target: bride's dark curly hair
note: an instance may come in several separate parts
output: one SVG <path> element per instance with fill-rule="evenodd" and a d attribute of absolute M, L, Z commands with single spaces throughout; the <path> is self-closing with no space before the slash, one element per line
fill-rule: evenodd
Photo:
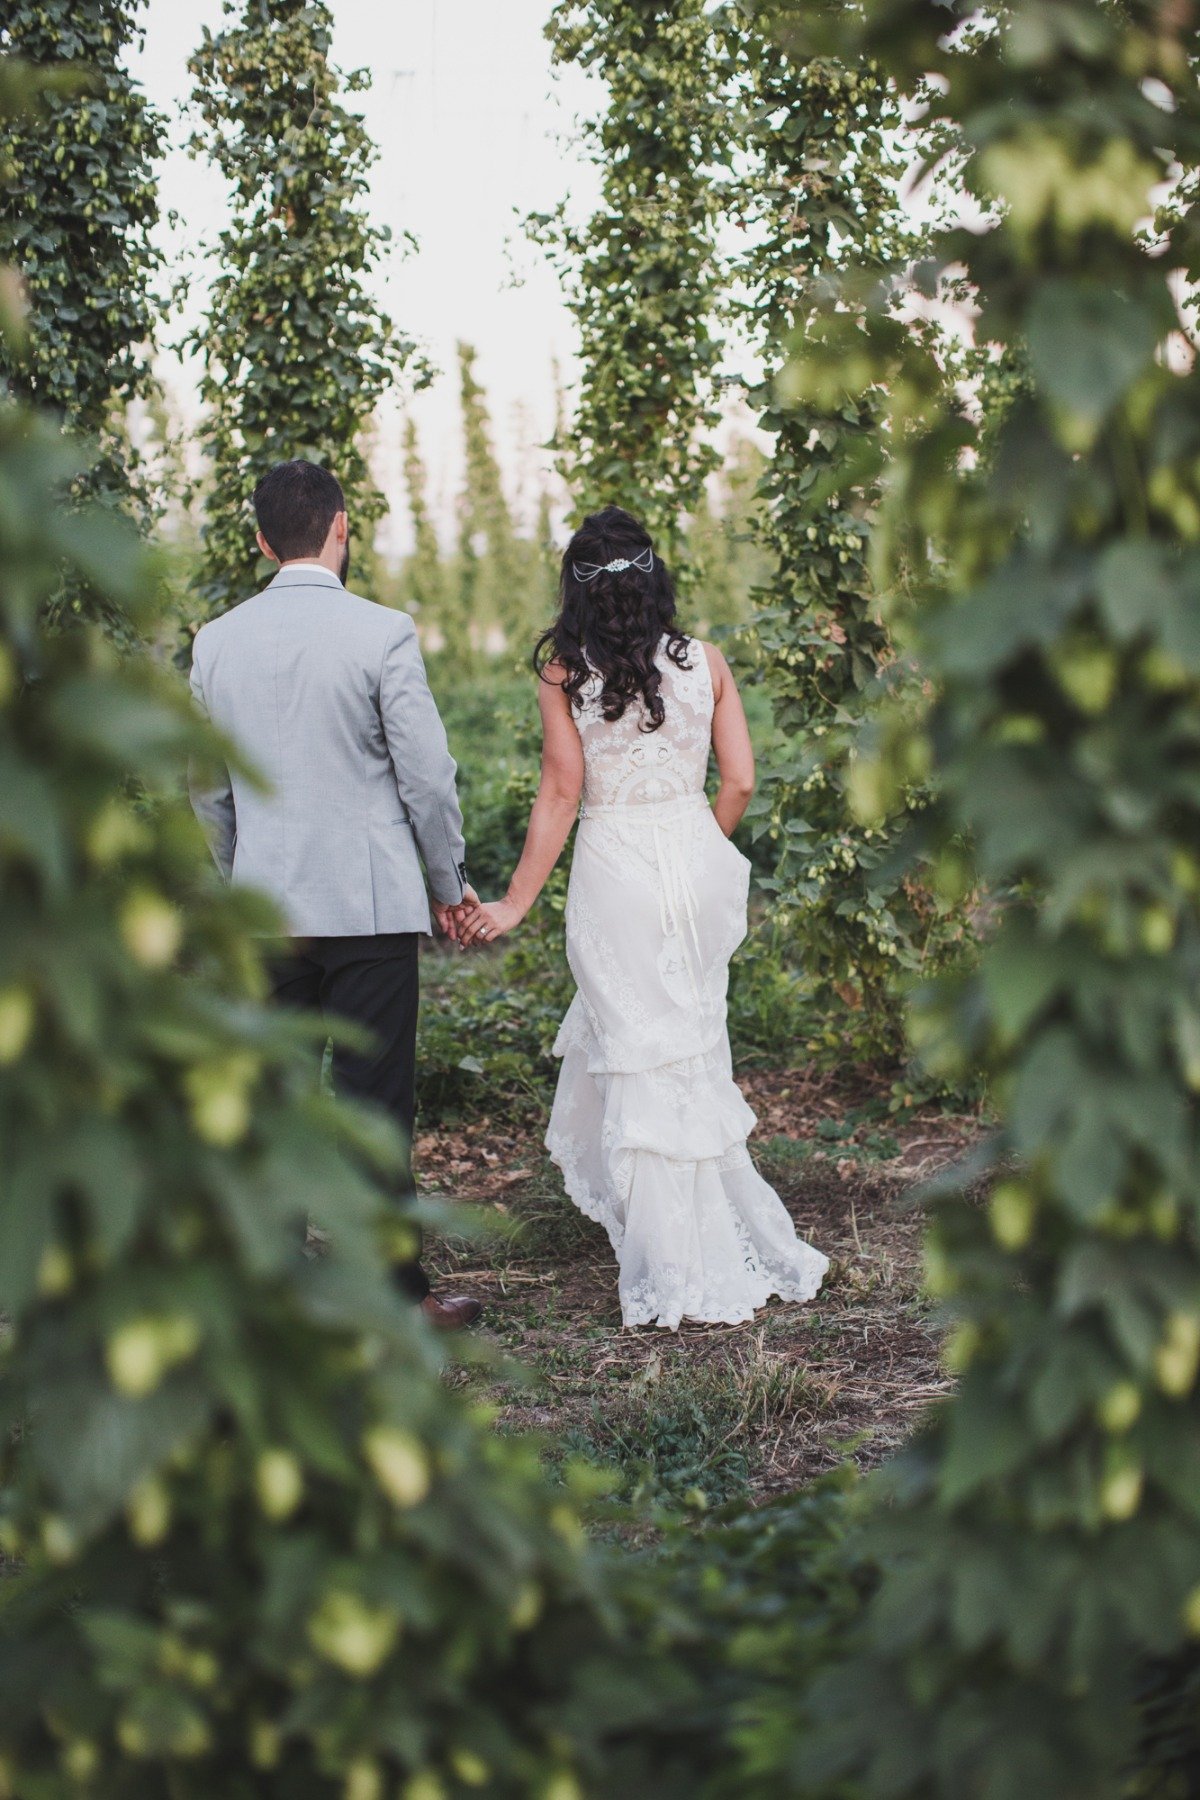
<path fill-rule="evenodd" d="M 655 660 L 665 633 L 667 654 L 678 667 L 687 669 L 689 640 L 676 626 L 676 597 L 669 572 L 655 552 L 647 529 L 632 515 L 618 506 L 609 506 L 586 517 L 566 548 L 560 577 L 558 618 L 536 643 L 533 662 L 540 677 L 549 663 L 556 662 L 567 672 L 562 688 L 574 705 L 593 675 L 602 679 L 601 706 L 603 717 L 610 722 L 620 719 L 631 701 L 640 697 L 645 709 L 642 731 L 658 730 L 665 718 L 660 672 Z M 650 552 L 654 560 L 649 571 L 635 566 L 608 572 L 603 566 L 620 558 L 632 563 Z M 588 579 L 580 579 L 576 568 L 600 570 Z"/>

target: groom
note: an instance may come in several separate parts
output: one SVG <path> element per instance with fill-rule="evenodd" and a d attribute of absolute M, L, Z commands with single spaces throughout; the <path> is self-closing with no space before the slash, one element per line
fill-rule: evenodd
<path fill-rule="evenodd" d="M 427 681 L 412 619 L 347 592 L 349 528 L 342 488 L 330 471 L 300 458 L 271 467 L 253 493 L 259 548 L 281 567 L 267 589 L 202 627 L 195 639 L 190 685 L 198 704 L 270 785 L 266 793 L 238 771 L 227 771 L 219 787 L 193 790 L 193 802 L 224 878 L 265 891 L 276 901 L 291 936 L 277 943 L 267 965 L 275 1002 L 352 1021 L 369 1032 L 367 1049 L 335 1048 L 332 1077 L 338 1091 L 382 1106 L 399 1125 L 406 1149 L 395 1198 L 401 1202 L 413 1194 L 410 1154 L 414 1118 L 419 935 L 431 929 L 423 866 L 439 929 L 454 937 L 457 907 L 476 897 L 468 885 L 455 764 Z M 449 1329 L 472 1323 L 482 1309 L 475 1299 L 434 1297 L 418 1260 L 397 1270 L 397 1279 L 435 1324 Z"/>

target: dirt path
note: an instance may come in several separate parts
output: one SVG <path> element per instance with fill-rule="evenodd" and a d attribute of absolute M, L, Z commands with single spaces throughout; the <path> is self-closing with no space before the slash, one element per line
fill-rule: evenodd
<path fill-rule="evenodd" d="M 533 1130 L 514 1134 L 487 1118 L 418 1138 L 422 1188 L 477 1204 L 512 1231 L 495 1241 L 437 1240 L 428 1256 L 438 1287 L 476 1293 L 486 1301 L 488 1338 L 523 1364 L 529 1378 L 488 1382 L 503 1427 L 540 1429 L 594 1460 L 614 1464 L 627 1491 L 640 1486 L 677 1498 L 699 1488 L 709 1501 L 790 1489 L 851 1455 L 863 1467 L 877 1462 L 908 1433 L 920 1409 L 944 1387 L 932 1324 L 920 1292 L 921 1214 L 899 1204 L 906 1190 L 952 1160 L 981 1134 L 978 1119 L 930 1108 L 905 1114 L 902 1123 L 887 1115 L 885 1085 L 774 1072 L 747 1076 L 743 1084 L 760 1120 L 753 1146 L 760 1168 L 779 1190 L 801 1232 L 835 1261 L 824 1291 L 810 1307 L 774 1305 L 746 1326 L 622 1331 L 612 1255 L 604 1232 L 571 1208 Z"/>

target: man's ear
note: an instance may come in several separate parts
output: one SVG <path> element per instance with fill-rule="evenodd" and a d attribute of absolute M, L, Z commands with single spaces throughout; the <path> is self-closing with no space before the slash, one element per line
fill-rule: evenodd
<path fill-rule="evenodd" d="M 256 541 L 261 552 L 268 560 L 275 562 L 279 562 L 279 558 L 269 545 L 262 532 L 258 531 L 256 534 Z"/>
<path fill-rule="evenodd" d="M 335 523 L 336 541 L 339 545 L 343 545 L 347 542 L 349 533 L 348 512 L 342 509 L 335 517 Z"/>

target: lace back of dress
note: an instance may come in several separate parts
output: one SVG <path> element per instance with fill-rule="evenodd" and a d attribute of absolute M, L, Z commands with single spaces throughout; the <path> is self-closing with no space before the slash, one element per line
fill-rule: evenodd
<path fill-rule="evenodd" d="M 658 803 L 703 792 L 707 772 L 713 713 L 713 693 L 707 658 L 701 645 L 691 640 L 687 652 L 688 667 L 682 669 L 666 652 L 665 639 L 655 660 L 662 673 L 663 723 L 656 731 L 644 732 L 645 709 L 641 700 L 630 702 L 620 720 L 606 721 L 600 707 L 601 682 L 597 676 L 585 691 L 577 719 L 585 757 L 584 808 Z"/>

